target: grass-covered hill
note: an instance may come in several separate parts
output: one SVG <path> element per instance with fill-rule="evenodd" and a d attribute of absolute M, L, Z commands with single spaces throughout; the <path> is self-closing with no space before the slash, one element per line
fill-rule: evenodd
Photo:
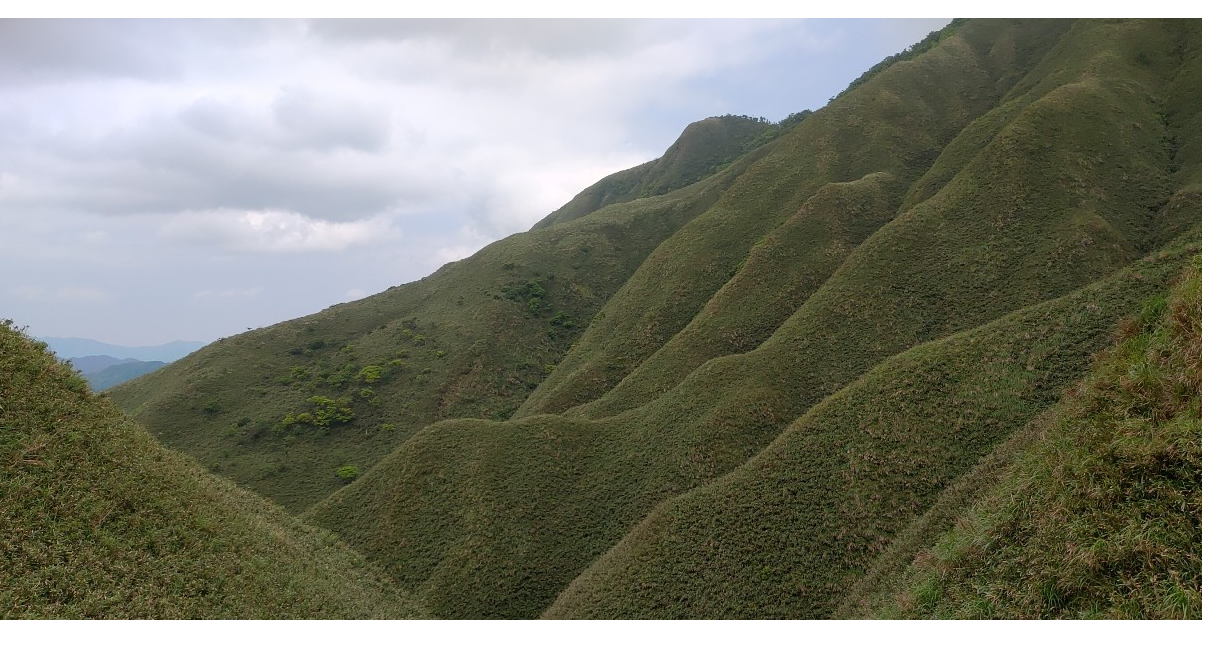
<path fill-rule="evenodd" d="M 864 76 L 822 110 L 756 132 L 731 119 L 694 125 L 662 160 L 691 159 L 658 176 L 654 162 L 601 182 L 529 232 L 507 238 L 412 285 L 220 342 L 112 393 L 163 441 L 340 535 L 440 617 L 636 616 L 819 617 L 850 614 L 852 592 L 883 591 L 909 553 L 922 550 L 979 478 L 1012 459 L 1009 450 L 1086 370 L 1119 321 L 1201 259 L 1201 21 L 960 20 Z M 709 140 L 717 144 L 718 172 L 685 187 Z"/>
<path fill-rule="evenodd" d="M 271 503 L 203 470 L 192 460 L 167 450 L 105 398 L 91 394 L 83 378 L 37 343 L 6 324 L 0 327 L 0 618 L 412 618 L 424 615 L 423 610 L 366 561 L 325 531 L 304 525 Z"/>
<path fill-rule="evenodd" d="M 989 452 L 1045 410 L 1086 366 L 1093 350 L 1103 347 L 1119 313 L 1137 309 L 1144 296 L 1162 290 L 1173 277 L 1200 262 L 1192 248 L 1157 255 L 1073 294 L 1014 312 L 990 324 L 907 350 L 885 362 L 808 411 L 754 458 L 721 478 L 660 505 L 565 589 L 545 614 L 551 617 L 787 618 L 831 616 L 873 557 L 883 554 L 892 539 L 928 509 L 945 490 Z"/>
<path fill-rule="evenodd" d="M 889 559 L 848 597 L 847 614 L 899 617 L 969 618 L 1202 618 L 1202 553 L 1201 268 L 1199 259 L 1168 295 L 1155 295 L 1120 328 L 1117 344 L 1096 360 L 1092 373 L 1066 395 L 1033 430 L 1025 430 L 1008 449 L 1010 460 L 974 472 L 976 498 L 943 497 L 935 514 L 903 536 L 899 552 L 884 552 Z"/>

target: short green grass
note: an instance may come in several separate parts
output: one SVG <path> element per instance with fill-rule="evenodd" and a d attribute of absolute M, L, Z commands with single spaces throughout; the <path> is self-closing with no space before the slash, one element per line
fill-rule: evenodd
<path fill-rule="evenodd" d="M 204 471 L 191 460 L 164 449 L 104 397 L 92 395 L 81 376 L 55 359 L 41 344 L 6 325 L 0 327 L 0 618 L 413 618 L 426 615 L 421 606 L 326 531 L 303 525 L 276 506 Z"/>
<path fill-rule="evenodd" d="M 922 552 L 873 605 L 865 604 L 859 611 L 873 615 L 942 618 L 1202 618 L 1202 547 L 1201 280 L 1199 257 L 1187 275 L 1168 295 L 1155 295 L 1122 327 L 1117 344 L 1096 361 L 1093 372 L 1062 400 L 1053 417 L 1005 471 L 1000 480 L 948 527 L 948 531 Z"/>
<path fill-rule="evenodd" d="M 828 618 L 874 559 L 983 457 L 1053 403 L 1086 366 L 1091 353 L 1107 343 L 1113 323 L 1195 258 L 1185 252 L 1129 267 L 1107 280 L 1062 298 L 1020 310 L 984 326 L 911 349 L 891 358 L 807 412 L 755 457 L 719 479 L 660 504 L 607 553 L 576 577 L 544 614 L 556 618 Z"/>
<path fill-rule="evenodd" d="M 1091 57 L 1063 61 L 1089 81 L 1038 88 L 998 121 L 987 145 L 962 147 L 963 163 L 943 186 L 869 235 L 755 350 L 708 359 L 666 391 L 606 418 L 516 417 L 510 424 L 451 420 L 415 435 L 379 467 L 313 510 L 313 520 L 337 530 L 426 598 L 437 614 L 452 616 L 531 616 L 540 613 L 563 586 L 660 503 L 726 475 L 758 453 L 812 407 L 894 355 L 1076 291 L 1135 262 L 1151 247 L 1150 226 L 1164 212 L 1159 192 L 1174 192 L 1159 114 L 1168 76 L 1140 76 L 1150 93 L 1133 93 L 1127 66 L 1098 67 L 1099 46 Z M 722 233 L 738 229 L 718 216 L 768 163 L 786 165 L 797 134 L 829 123 L 851 138 L 848 122 L 867 130 L 855 107 L 885 99 L 884 90 L 921 93 L 915 101 L 942 103 L 942 95 L 923 97 L 951 68 L 976 70 L 968 45 L 956 34 L 902 68 L 884 71 L 779 139 L 730 186 L 709 212 L 687 224 L 654 252 L 518 414 L 566 395 L 569 403 L 597 388 L 585 367 L 594 366 L 620 376 L 692 318 L 674 299 L 707 301 L 709 272 L 689 274 L 686 250 L 721 250 L 731 256 Z M 1034 396 L 1011 411 L 1014 426 L 1022 426 L 1074 378 L 1111 324 L 1152 284 L 1143 284 L 1085 315 L 1063 351 L 1032 341 Z M 886 517 L 872 547 L 882 549 L 922 508 L 1009 434 L 1002 427 L 917 491 L 902 490 L 917 507 L 904 517 Z M 770 605 L 779 615 L 824 615 L 836 608 L 838 584 L 852 584 L 858 573 L 827 573 L 803 599 Z M 966 403 L 967 417 L 983 417 L 993 392 L 986 389 Z M 1162 272 L 1194 249 L 1193 234 L 1166 253 Z M 773 219 L 751 207 L 761 200 L 783 207 L 767 193 L 746 192 L 750 217 Z M 1164 43 L 1161 23 L 1140 23 L 1148 42 Z M 664 586 L 670 596 L 695 582 L 676 573 Z M 800 473 L 801 489 L 829 489 L 831 482 Z M 954 96 L 943 114 L 977 115 Z M 997 28 L 1017 40 L 1028 28 L 1007 22 Z M 719 503 L 709 499 L 690 510 L 705 519 Z M 926 112 L 899 107 L 893 114 L 924 121 Z M 617 609 L 636 615 L 653 612 L 614 601 Z M 978 71 L 983 88 L 998 88 L 986 69 Z M 750 576 L 738 570 L 722 573 L 728 584 Z M 826 161 L 852 169 L 859 156 Z M 965 361 L 958 376 L 974 374 L 976 364 Z M 743 609 L 734 595 L 716 604 Z M 1100 33 L 1076 32 L 1104 47 Z M 655 599 L 663 610 L 691 611 Z M 681 525 L 702 525 L 701 519 L 683 516 Z M 609 591 L 621 598 L 632 588 L 616 587 Z M 862 156 L 889 156 L 892 151 L 876 150 Z M 851 570 L 866 568 L 850 554 Z M 865 489 L 878 489 L 871 472 Z M 712 253 L 699 257 L 721 267 Z M 872 507 L 868 517 L 892 510 Z M 587 363 L 570 367 L 574 354 Z M 707 580 L 706 569 L 691 576 Z"/>
<path fill-rule="evenodd" d="M 824 616 L 840 613 L 850 590 L 868 587 L 871 572 L 891 572 L 911 539 L 923 544 L 919 520 L 949 498 L 947 486 L 970 483 L 998 445 L 1029 425 L 1081 373 L 1115 321 L 1200 251 L 1200 21 L 972 21 L 957 25 L 699 182 L 647 198 L 612 195 L 610 205 L 508 238 L 419 282 L 216 344 L 113 393 L 169 444 L 298 512 L 336 532 L 423 600 L 434 615 L 452 617 L 619 616 Z"/>

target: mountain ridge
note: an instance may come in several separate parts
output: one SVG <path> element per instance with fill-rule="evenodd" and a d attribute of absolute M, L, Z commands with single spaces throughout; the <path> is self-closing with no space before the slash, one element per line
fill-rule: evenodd
<path fill-rule="evenodd" d="M 872 589 L 869 572 L 895 577 L 924 520 L 947 520 L 936 507 L 961 508 L 959 485 L 994 479 L 1012 440 L 1034 426 L 1107 344 L 1114 324 L 1201 260 L 1200 20 L 970 20 L 957 22 L 867 73 L 826 107 L 773 131 L 723 119 L 683 131 L 710 154 L 690 157 L 715 173 L 693 182 L 693 165 L 653 173 L 657 160 L 603 179 L 526 233 L 513 235 L 416 283 L 216 343 L 152 375 L 113 389 L 113 398 L 168 444 L 339 535 L 438 617 L 823 617 L 871 613 L 846 601 L 848 590 Z"/>

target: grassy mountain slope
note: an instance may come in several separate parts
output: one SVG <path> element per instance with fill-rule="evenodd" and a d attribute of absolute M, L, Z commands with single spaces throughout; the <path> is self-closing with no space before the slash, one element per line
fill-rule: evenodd
<path fill-rule="evenodd" d="M 721 617 L 827 617 L 873 556 L 983 455 L 1050 405 L 1087 364 L 1089 355 L 1105 343 L 1113 323 L 1196 258 L 1199 244 L 1187 242 L 1068 296 L 1020 310 L 987 325 L 911 349 L 892 358 L 810 410 L 753 459 L 722 478 L 661 505 L 605 555 L 577 578 L 545 613 L 552 617 Z"/>
<path fill-rule="evenodd" d="M 295 510 L 311 507 L 306 518 L 337 532 L 441 616 L 825 616 L 840 609 L 841 597 L 925 511 L 1078 378 L 1115 320 L 1157 289 L 1200 248 L 1200 21 L 972 21 L 953 27 L 862 81 L 826 107 L 703 181 L 660 195 L 619 202 L 506 239 L 419 282 L 213 345 L 157 373 L 115 389 L 114 396 L 170 444 Z M 355 463 L 364 475 L 344 488 L 335 468 Z"/>
<path fill-rule="evenodd" d="M 1045 298 L 1040 287 L 1049 286 L 1061 292 L 1147 251 L 1196 221 L 1197 194 L 1179 196 L 1168 157 L 1172 151 L 1165 117 L 1168 78 L 1178 70 L 1201 68 L 1198 61 L 1166 60 L 1163 68 L 1124 62 L 1136 58 L 1135 51 L 1175 50 L 1178 24 L 1125 23 L 1077 28 L 1060 41 L 1058 66 L 1047 62 L 1052 78 L 1028 75 L 1030 90 L 1006 101 L 971 124 L 955 138 L 904 201 L 894 221 L 870 239 L 865 254 L 846 263 L 842 300 L 852 305 L 890 303 L 888 312 L 865 312 L 864 320 L 833 327 L 868 335 L 851 345 L 854 354 L 893 338 L 924 339 L 932 326 L 941 334 L 966 315 L 965 303 L 1003 290 L 1016 291 L 1007 302 L 1020 303 Z M 737 350 L 731 341 L 776 320 L 783 310 L 767 305 L 767 295 L 749 292 L 749 281 L 738 289 L 717 294 L 695 322 L 625 377 L 614 390 L 575 412 L 592 417 L 611 415 L 643 403 L 682 380 L 701 360 Z M 902 72 L 911 83 L 917 66 L 949 51 L 967 57 L 988 24 L 972 22 L 921 57 L 909 62 Z M 574 375 L 559 383 L 557 372 L 535 391 L 519 413 L 531 412 L 545 393 L 575 391 Z M 576 356 L 596 355 L 618 366 L 613 376 L 628 366 L 588 346 L 595 338 L 589 329 L 559 369 L 570 369 Z M 845 97 L 849 103 L 858 100 L 899 68 L 891 68 Z M 755 281 L 775 283 L 786 279 L 781 273 L 760 273 Z M 1035 58 L 1030 47 L 1014 48 L 1014 54 L 1025 61 Z M 624 310 L 614 303 L 628 294 L 622 289 L 602 313 Z M 1133 49 L 1119 52 L 1096 46 L 1111 41 Z M 829 113 L 828 107 L 804 124 L 818 125 Z M 984 69 L 999 69 L 1002 62 L 989 59 Z M 727 308 L 730 322 L 716 317 Z M 992 43 L 1014 36 L 1007 32 Z"/>
<path fill-rule="evenodd" d="M 313 519 L 338 531 L 428 600 L 436 614 L 451 616 L 529 616 L 538 613 L 602 548 L 617 541 L 658 503 L 722 476 L 752 457 L 816 404 L 892 356 L 925 342 L 974 328 L 1081 288 L 1133 262 L 1154 245 L 1153 228 L 1186 229 L 1192 207 L 1169 209 L 1175 187 L 1159 111 L 1181 60 L 1168 59 L 1160 70 L 1134 71 L 1114 60 L 1102 67 L 1099 57 L 1134 60 L 1135 40 L 1108 38 L 1095 23 L 1064 36 L 1093 42 L 1081 59 L 1064 59 L 1058 69 L 1083 81 L 1040 86 L 1004 105 L 985 147 L 962 146 L 964 162 L 939 188 L 857 245 L 825 281 L 756 350 L 710 359 L 656 398 L 615 416 L 593 420 L 542 416 L 508 422 L 446 421 L 411 438 L 378 468 L 314 509 Z M 771 159 L 789 168 L 796 134 L 829 122 L 840 132 L 878 142 L 873 133 L 894 127 L 860 122 L 858 107 L 947 78 L 950 67 L 978 65 L 973 43 L 994 31 L 1015 45 L 1031 23 L 971 22 L 965 26 L 974 39 L 955 32 L 923 55 L 888 69 L 844 96 L 845 103 L 820 111 L 771 146 L 709 211 L 662 244 L 591 325 L 613 333 L 582 336 L 578 349 L 598 342 L 598 349 L 643 346 L 632 335 L 610 338 L 618 331 L 642 331 L 639 308 L 613 319 L 615 304 L 644 304 L 664 314 L 667 295 L 706 290 L 710 265 L 699 282 L 686 268 L 691 250 L 719 250 L 727 259 L 726 235 L 745 236 L 717 216 Z M 1039 353 L 1035 370 L 1065 385 L 1095 347 L 1073 332 L 1080 354 Z M 1121 22 L 1114 29 L 1141 31 L 1140 46 L 1173 49 L 1178 32 L 1159 22 Z M 927 487 L 926 498 L 967 469 L 1001 437 L 995 435 Z M 832 592 L 789 606 L 796 613 L 818 613 L 835 605 Z M 1017 395 L 1018 411 L 1031 414 L 1056 393 L 1032 387 L 1040 396 Z M 1101 334 L 1129 302 L 1119 298 L 1088 331 Z M 861 156 L 894 160 L 879 148 L 828 163 L 857 166 Z M 768 218 L 751 205 L 775 192 L 746 192 L 748 219 Z M 1029 35 L 1059 33 L 1067 24 L 1043 23 Z M 1051 58 L 1027 51 L 1016 60 L 1051 64 Z M 545 381 L 553 394 L 569 358 Z M 997 48 L 987 48 L 985 70 L 1000 63 Z M 594 388 L 582 381 L 562 394 L 582 395 Z M 968 408 L 990 407 L 987 388 Z M 1011 80 L 1029 78 L 1026 70 L 1008 70 Z M 889 518 L 883 524 L 896 529 L 909 520 Z M 640 294 L 645 288 L 662 296 L 661 303 Z M 902 109 L 899 114 L 922 119 L 926 113 Z M 778 199 L 800 195 L 779 187 Z M 841 129 L 850 122 L 860 126 L 856 134 Z M 517 414 L 526 413 L 544 385 Z M 990 78 L 983 87 L 1005 88 Z M 672 269 L 657 276 L 649 267 Z"/>
<path fill-rule="evenodd" d="M 1169 296 L 1159 295 L 1147 302 L 1138 317 L 1124 324 L 1118 344 L 1096 361 L 1094 371 L 1076 388 L 1069 391 L 1038 431 L 1026 438 L 1024 447 L 1002 471 L 1002 475 L 953 521 L 932 544 L 914 550 L 915 559 L 883 574 L 853 604 L 849 613 L 881 616 L 1003 618 L 1201 618 L 1201 458 L 1201 259 Z"/>
<path fill-rule="evenodd" d="M 349 463 L 364 471 L 421 427 L 440 419 L 462 417 L 506 419 L 553 367 L 597 311 L 659 242 L 710 205 L 743 166 L 741 162 L 688 190 L 604 208 L 592 217 L 509 237 L 422 280 L 312 315 L 218 341 L 151 376 L 114 387 L 112 397 L 171 447 L 192 455 L 213 470 L 298 512 L 343 485 L 335 470 Z M 315 424 L 319 415 L 332 420 L 326 425 Z"/>
<path fill-rule="evenodd" d="M 868 230 L 855 226 L 849 234 L 825 229 L 795 234 L 821 235 L 802 249 L 787 251 L 800 257 L 773 268 L 758 263 L 711 309 L 700 311 L 737 274 L 757 243 L 776 238 L 787 220 L 839 219 L 862 206 L 817 194 L 826 185 L 855 182 L 870 175 L 895 180 L 866 188 L 882 192 L 860 198 L 880 203 L 870 222 L 882 221 L 900 202 L 899 192 L 916 180 L 965 125 L 995 105 L 997 80 L 957 33 L 920 57 L 885 71 L 807 119 L 767 147 L 771 149 L 745 172 L 708 212 L 693 220 L 660 246 L 607 305 L 548 380 L 539 386 L 516 414 L 557 413 L 599 398 L 665 345 L 697 316 L 708 321 L 720 310 L 728 310 L 739 321 L 691 331 L 655 362 L 654 379 L 639 381 L 618 406 L 603 408 L 597 415 L 611 414 L 663 391 L 695 368 L 701 359 L 753 348 L 791 314 Z M 989 24 L 991 31 L 1023 31 L 1019 38 L 1041 49 L 1049 46 L 1066 24 L 1047 22 L 1024 29 L 1004 22 Z M 833 259 L 812 271 L 780 272 L 784 268 L 815 261 L 820 250 L 828 251 Z M 747 299 L 742 289 L 752 284 L 765 287 Z M 815 196 L 818 204 L 807 204 Z"/>
<path fill-rule="evenodd" d="M 712 175 L 744 153 L 765 133 L 776 129 L 764 121 L 742 116 L 727 115 L 720 117 L 712 117 L 690 124 L 660 158 L 608 176 L 579 193 L 569 202 L 534 225 L 533 230 L 571 221 L 594 212 L 605 206 L 663 194 L 687 186 Z"/>
<path fill-rule="evenodd" d="M 105 398 L 93 395 L 70 366 L 57 362 L 43 346 L 6 326 L 0 327 L 0 618 L 272 618 L 417 617 L 423 611 L 361 558 L 324 531 L 305 526 L 267 502 L 203 471 L 192 461 L 164 449 Z"/>

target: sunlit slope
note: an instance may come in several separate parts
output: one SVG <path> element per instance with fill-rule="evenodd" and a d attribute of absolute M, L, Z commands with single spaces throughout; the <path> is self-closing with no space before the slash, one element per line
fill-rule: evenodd
<path fill-rule="evenodd" d="M 893 357 L 810 410 L 756 457 L 724 477 L 659 506 L 611 550 L 580 575 L 545 613 L 551 617 L 819 618 L 829 616 L 871 560 L 979 459 L 1049 406 L 1086 367 L 1091 353 L 1105 344 L 1119 314 L 1136 308 L 1146 295 L 1159 291 L 1184 267 L 1198 262 L 1196 241 L 1137 264 L 1073 294 L 1012 313 L 987 325 L 917 347 Z"/>
<path fill-rule="evenodd" d="M 962 30 L 986 30 L 1026 45 L 1017 49 L 1010 71 L 1020 68 L 1055 41 L 1067 22 L 1051 21 L 1019 25 L 1002 21 L 953 28 L 927 53 L 890 67 L 810 116 L 769 146 L 770 150 L 744 173 L 710 210 L 681 229 L 656 249 L 622 289 L 611 299 L 552 375 L 535 390 L 515 415 L 555 413 L 598 399 L 635 369 L 633 383 L 585 410 L 585 414 L 603 417 L 644 402 L 673 385 L 709 357 L 751 350 L 793 313 L 863 238 L 898 212 L 904 193 L 967 124 L 994 107 L 1001 95 L 999 65 L 987 65 L 993 41 L 980 42 L 981 52 L 962 37 Z M 768 251 L 781 241 L 771 264 L 756 262 Z M 637 368 L 657 353 L 646 370 Z M 733 287 L 717 295 L 728 282 Z"/>
<path fill-rule="evenodd" d="M 680 136 L 660 158 L 608 176 L 576 195 L 571 201 L 537 223 L 532 229 L 539 229 L 574 220 L 609 205 L 662 194 L 687 186 L 714 174 L 752 148 L 761 140 L 764 133 L 775 134 L 776 127 L 762 121 L 747 117 L 727 115 L 722 117 L 711 117 L 688 125 Z"/>
<path fill-rule="evenodd" d="M 742 167 L 739 162 L 720 175 L 676 193 L 604 208 L 593 217 L 509 237 L 422 280 L 309 316 L 220 340 L 150 376 L 113 388 L 112 397 L 171 447 L 195 456 L 203 465 L 298 512 L 342 485 L 336 469 L 351 464 L 363 471 L 425 424 L 452 417 L 507 418 L 545 376 L 605 301 L 664 237 L 707 208 Z M 335 411 L 338 419 L 325 426 L 306 421 L 285 425 L 305 413 L 312 419 L 325 410 Z"/>
<path fill-rule="evenodd" d="M 616 416 L 592 421 L 542 417 L 502 424 L 477 421 L 447 421 L 412 438 L 384 465 L 315 509 L 314 519 L 337 530 L 426 597 L 438 614 L 454 616 L 534 616 L 591 559 L 592 550 L 617 540 L 658 503 L 725 474 L 745 462 L 813 406 L 891 356 L 925 342 L 970 329 L 1086 286 L 1129 264 L 1161 240 L 1152 230 L 1184 231 L 1198 197 L 1189 191 L 1183 207 L 1169 209 L 1176 187 L 1161 111 L 1176 69 L 1134 75 L 1121 63 L 1100 69 L 1093 60 L 1068 60 L 1058 69 L 1093 79 L 1089 95 L 1058 84 L 1022 106 L 939 188 L 866 238 L 767 340 L 751 352 L 713 358 L 657 397 Z M 1143 45 L 1175 49 L 1178 32 L 1160 23 L 1116 23 L 1114 29 L 1143 31 Z M 809 124 L 821 123 L 828 108 L 813 115 L 770 147 L 733 188 Z M 927 70 L 928 57 L 944 57 L 944 42 L 958 38 L 958 30 L 932 50 L 908 62 L 906 69 Z M 844 96 L 849 100 L 876 95 L 876 77 Z M 552 442 L 561 444 L 549 464 L 528 459 Z M 1089 38 L 1109 50 L 1095 24 L 1066 38 Z M 474 512 L 487 502 L 491 510 L 517 506 L 518 518 Z M 437 472 L 449 481 L 436 482 L 424 457 L 446 457 Z M 1098 332 L 1123 314 L 1102 312 Z M 1041 369 L 1071 379 L 1062 366 Z M 989 23 L 989 28 L 1014 28 L 1011 23 Z M 1119 38 L 1117 47 L 1131 47 L 1133 40 Z M 673 238 L 649 256 L 653 262 Z M 1118 107 L 1104 108 L 1095 103 L 1116 101 Z"/>
<path fill-rule="evenodd" d="M 104 398 L 91 395 L 84 380 L 35 342 L 7 326 L 0 326 L 0 618 L 414 618 L 424 612 L 376 570 L 325 531 L 303 525 L 276 506 L 200 469 L 193 461 L 166 450 Z"/>
<path fill-rule="evenodd" d="M 1199 258 L 1172 294 L 1155 296 L 1122 328 L 1118 344 L 1096 361 L 1094 371 L 1075 389 L 1068 392 L 1042 427 L 1024 439 L 1024 445 L 992 485 L 979 490 L 980 497 L 926 545 L 915 547 L 909 559 L 884 572 L 848 607 L 847 614 L 944 618 L 1201 618 L 1202 550 L 1201 281 Z"/>

